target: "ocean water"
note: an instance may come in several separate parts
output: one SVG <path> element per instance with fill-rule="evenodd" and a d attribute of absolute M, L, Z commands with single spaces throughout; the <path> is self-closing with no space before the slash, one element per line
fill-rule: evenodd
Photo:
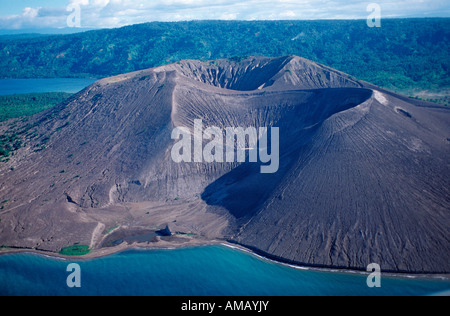
<path fill-rule="evenodd" d="M 362 274 L 298 269 L 269 261 L 243 251 L 223 246 L 207 246 L 201 247 L 170 250 L 131 250 L 96 259 L 68 261 L 34 254 L 10 254 L 0 256 L 0 295 L 141 295 L 188 296 L 229 296 L 334 295 L 433 295 L 450 291 L 450 281 L 441 279 L 396 277 L 381 276 L 381 288 L 368 288 L 366 284 L 366 276 Z M 66 271 L 69 263 L 79 263 L 81 270 L 81 288 L 68 288 L 66 280 L 70 273 Z"/>
<path fill-rule="evenodd" d="M 61 92 L 76 93 L 95 82 L 97 79 L 88 79 L 66 78 L 55 78 L 53 79 L 0 79 L 0 95 L 24 94 L 29 93 Z"/>

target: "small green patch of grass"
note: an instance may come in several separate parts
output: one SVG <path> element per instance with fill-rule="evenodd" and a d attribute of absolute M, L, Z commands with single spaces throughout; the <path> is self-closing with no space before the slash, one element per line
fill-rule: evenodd
<path fill-rule="evenodd" d="M 59 254 L 69 256 L 82 256 L 88 254 L 90 251 L 91 250 L 88 245 L 82 245 L 74 244 L 74 245 L 63 248 L 59 253 Z"/>

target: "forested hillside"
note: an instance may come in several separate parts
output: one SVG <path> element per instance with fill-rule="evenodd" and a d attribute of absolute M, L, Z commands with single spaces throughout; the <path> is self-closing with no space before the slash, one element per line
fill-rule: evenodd
<path fill-rule="evenodd" d="M 75 34 L 17 38 L 5 37 L 0 39 L 0 77 L 7 78 L 65 77 L 103 77 L 161 65 L 184 59 L 195 59 L 206 60 L 247 55 L 269 56 L 298 55 L 340 70 L 356 77 L 396 91 L 408 90 L 433 91 L 450 88 L 450 19 L 394 19 L 382 21 L 382 28 L 369 28 L 364 20 L 350 21 L 206 21 L 167 23 L 149 23 L 108 30 L 101 30 Z"/>
<path fill-rule="evenodd" d="M 0 122 L 13 118 L 32 115 L 40 112 L 58 104 L 69 98 L 73 94 L 67 93 L 60 93 L 56 92 L 54 93 L 36 93 L 17 95 L 0 96 Z"/>

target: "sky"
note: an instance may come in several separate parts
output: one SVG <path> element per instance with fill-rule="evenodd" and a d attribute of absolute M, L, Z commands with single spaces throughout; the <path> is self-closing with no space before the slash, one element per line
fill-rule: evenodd
<path fill-rule="evenodd" d="M 109 28 L 154 21 L 224 20 L 287 20 L 291 19 L 302 20 L 329 19 L 366 19 L 370 13 L 366 7 L 371 3 L 377 3 L 381 11 L 381 18 L 416 17 L 450 17 L 450 0 L 374 0 L 370 1 L 342 0 L 0 0 L 0 29 L 19 30 L 37 30 L 47 28 L 58 28 L 77 27 L 94 29 L 101 28 Z"/>

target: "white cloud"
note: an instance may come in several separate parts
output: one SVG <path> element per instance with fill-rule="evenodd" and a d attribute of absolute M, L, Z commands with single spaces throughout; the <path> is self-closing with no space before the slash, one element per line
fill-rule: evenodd
<path fill-rule="evenodd" d="M 70 0 L 69 3 L 69 4 L 80 5 L 80 6 L 82 5 L 86 6 L 84 5 L 89 5 L 89 0 Z"/>
<path fill-rule="evenodd" d="M 65 10 L 59 10 L 44 8 L 36 8 L 26 7 L 20 14 L 16 15 L 12 15 L 0 17 L 0 29 L 13 29 L 36 28 L 51 28 L 56 27 L 63 24 L 66 19 L 66 14 Z"/>
<path fill-rule="evenodd" d="M 366 8 L 371 1 L 364 2 L 357 0 L 248 0 L 67 0 L 67 4 L 71 3 L 79 5 L 81 9 L 81 26 L 90 28 L 119 27 L 124 25 L 154 21 L 172 21 L 210 19 L 239 20 L 288 19 L 356 19 L 354 18 L 365 19 L 368 15 Z M 67 16 L 71 12 L 66 12 L 65 7 L 45 7 L 26 7 L 21 14 L 6 16 L 0 16 L 0 28 L 13 28 L 66 27 Z M 446 0 L 377 0 L 382 9 L 382 17 L 437 16 L 445 16 L 450 17 L 450 2 Z"/>
<path fill-rule="evenodd" d="M 295 13 L 292 11 L 287 11 L 280 13 L 278 16 L 281 18 L 292 18 L 296 17 L 296 13 Z"/>
<path fill-rule="evenodd" d="M 27 8 L 24 8 L 22 15 L 25 18 L 32 19 L 36 17 L 38 15 L 39 9 L 35 9 L 30 7 L 25 7 Z"/>
<path fill-rule="evenodd" d="M 237 13 L 223 13 L 220 17 L 221 20 L 236 20 L 237 18 Z"/>

